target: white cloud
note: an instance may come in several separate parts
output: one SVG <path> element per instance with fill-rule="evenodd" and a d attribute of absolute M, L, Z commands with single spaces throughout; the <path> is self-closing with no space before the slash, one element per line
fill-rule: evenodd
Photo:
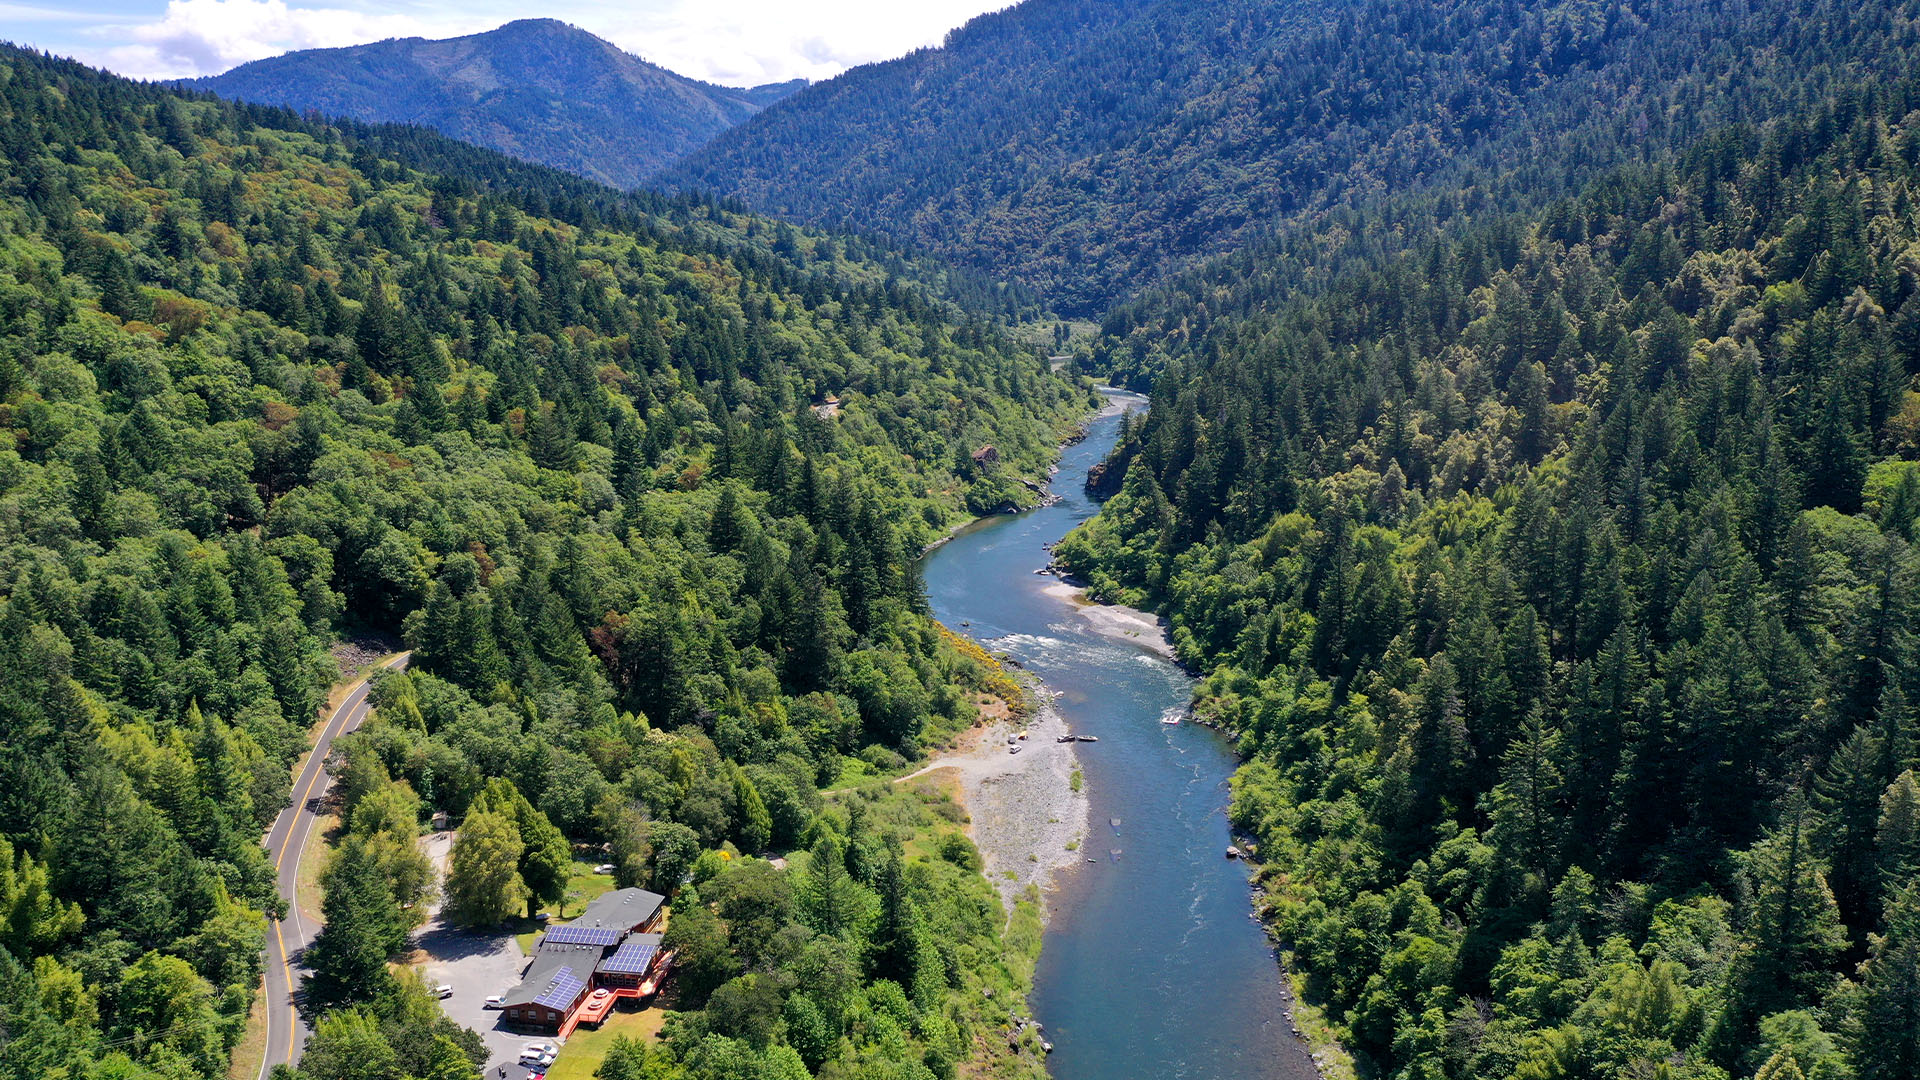
<path fill-rule="evenodd" d="M 161 18 L 150 22 L 101 28 L 94 36 L 127 42 L 92 50 L 87 58 L 131 77 L 172 78 L 216 73 L 246 62 L 298 49 L 341 46 L 401 36 L 446 36 L 486 28 L 486 21 L 450 13 L 422 18 L 410 15 L 365 12 L 344 8 L 291 7 L 283 0 L 169 0 Z"/>
<path fill-rule="evenodd" d="M 782 81 L 797 77 L 827 79 L 850 67 L 898 56 L 918 47 L 937 44 L 949 30 L 982 13 L 1007 6 L 1009 0 L 787 0 L 672 0 L 655 10 L 608 11 L 601 26 L 588 22 L 584 12 L 580 23 L 634 53 L 690 77 L 737 85 Z"/>
<path fill-rule="evenodd" d="M 445 0 L 382 3 L 368 11 L 351 6 L 360 0 L 336 0 L 337 6 L 315 7 L 279 0 L 171 0 L 147 22 L 112 17 L 112 24 L 87 31 L 68 52 L 135 78 L 173 78 L 218 73 L 241 63 L 297 49 L 340 46 L 402 36 L 448 37 L 485 30 L 515 18 L 550 16 L 573 23 L 655 63 L 696 78 L 737 85 L 832 76 L 852 66 L 901 55 L 917 47 L 938 43 L 947 31 L 978 14 L 1007 6 L 1010 0 L 588 0 L 542 11 L 511 0 L 471 0 L 456 7 Z"/>

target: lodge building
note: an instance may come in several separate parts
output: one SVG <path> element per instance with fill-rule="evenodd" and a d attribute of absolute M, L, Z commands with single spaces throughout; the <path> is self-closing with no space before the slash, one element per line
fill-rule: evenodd
<path fill-rule="evenodd" d="M 576 1023 L 602 1020 L 617 997 L 638 997 L 643 983 L 661 974 L 661 936 L 658 932 L 665 897 L 648 891 L 633 888 L 611 891 L 592 902 L 577 920 L 548 930 L 536 943 L 533 958 L 519 985 L 505 995 L 502 1007 L 508 1027 L 553 1034 L 569 1034 Z M 590 1000 L 590 991 L 602 987 L 612 993 Z"/>

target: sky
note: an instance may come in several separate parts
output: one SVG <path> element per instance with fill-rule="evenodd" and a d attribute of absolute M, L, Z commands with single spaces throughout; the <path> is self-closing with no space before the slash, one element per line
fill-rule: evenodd
<path fill-rule="evenodd" d="M 976 15 L 1008 6 L 1013 0 L 586 0 L 548 6 L 503 0 L 314 0 L 0 0 L 0 38 L 75 58 L 132 77 L 154 79 L 213 75 L 245 62 L 298 49 L 350 45 L 394 37 L 448 37 L 484 31 L 518 18 L 554 17 L 586 29 L 651 62 L 692 77 L 739 87 L 803 77 L 819 81 L 861 64 L 890 58 L 941 40 L 946 32 Z"/>

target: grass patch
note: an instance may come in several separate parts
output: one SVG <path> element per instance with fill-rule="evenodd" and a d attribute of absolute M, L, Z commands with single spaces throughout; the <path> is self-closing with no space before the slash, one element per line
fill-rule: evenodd
<path fill-rule="evenodd" d="M 624 1037 L 653 1045 L 666 1016 L 665 1009 L 649 1008 L 632 1012 L 615 1010 L 598 1029 L 579 1029 L 570 1038 L 547 1073 L 549 1080 L 592 1080 L 617 1038 Z"/>
<path fill-rule="evenodd" d="M 233 1049 L 227 1074 L 229 1080 L 255 1080 L 261 1074 L 265 1059 L 268 1032 L 267 999 L 263 983 L 256 991 L 243 1033 Z"/>
<path fill-rule="evenodd" d="M 575 858 L 566 889 L 568 897 L 558 904 L 545 905 L 538 909 L 551 916 L 549 923 L 544 924 L 534 919 L 517 919 L 511 924 L 523 954 L 531 954 L 534 940 L 546 925 L 558 925 L 579 916 L 593 900 L 613 890 L 615 884 L 612 874 L 597 874 L 592 871 L 597 861 Z"/>
<path fill-rule="evenodd" d="M 1306 976 L 1295 968 L 1293 954 L 1289 951 L 1282 954 L 1283 971 L 1292 989 L 1291 1013 L 1294 1024 L 1299 1028 L 1316 1062 L 1322 1080 L 1357 1080 L 1358 1074 L 1353 1058 L 1339 1041 L 1338 1034 L 1320 1008 L 1308 1002 L 1305 997 Z"/>
<path fill-rule="evenodd" d="M 338 814 L 330 814 L 317 818 L 308 834 L 304 848 L 298 855 L 299 861 L 295 898 L 303 917 L 319 922 L 324 892 L 320 884 L 320 879 L 330 855 L 330 849 L 342 830 L 343 824 Z"/>
<path fill-rule="evenodd" d="M 1069 782 L 1070 790 L 1075 793 L 1081 792 L 1084 784 L 1083 773 L 1079 767 L 1075 766 L 1070 776 Z"/>

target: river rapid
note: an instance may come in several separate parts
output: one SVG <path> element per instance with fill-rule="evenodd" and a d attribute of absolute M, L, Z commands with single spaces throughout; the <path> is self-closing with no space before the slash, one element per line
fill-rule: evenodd
<path fill-rule="evenodd" d="M 1092 809 L 1079 861 L 1056 876 L 1031 1008 L 1055 1047 L 1048 1066 L 1056 1080 L 1310 1080 L 1318 1075 L 1303 1044 L 1290 1033 L 1285 986 L 1271 945 L 1251 914 L 1247 869 L 1223 856 L 1230 839 L 1224 810 L 1236 757 L 1221 735 L 1192 723 L 1163 724 L 1186 714 L 1191 679 L 1164 656 L 1164 642 L 1128 635 L 1062 590 L 1057 579 L 1034 572 L 1050 563 L 1048 547 L 1099 509 L 1083 488 L 1088 469 L 1106 456 L 1118 437 L 1119 416 L 1111 409 L 1092 422 L 1087 438 L 1065 449 L 1053 487 L 1059 501 L 1027 513 L 989 518 L 968 526 L 925 558 L 923 570 L 934 615 L 948 626 L 1016 659 L 1043 683 L 1073 732 L 1099 738 L 1076 747 Z M 1115 403 L 1144 408 L 1144 399 L 1115 393 Z"/>

